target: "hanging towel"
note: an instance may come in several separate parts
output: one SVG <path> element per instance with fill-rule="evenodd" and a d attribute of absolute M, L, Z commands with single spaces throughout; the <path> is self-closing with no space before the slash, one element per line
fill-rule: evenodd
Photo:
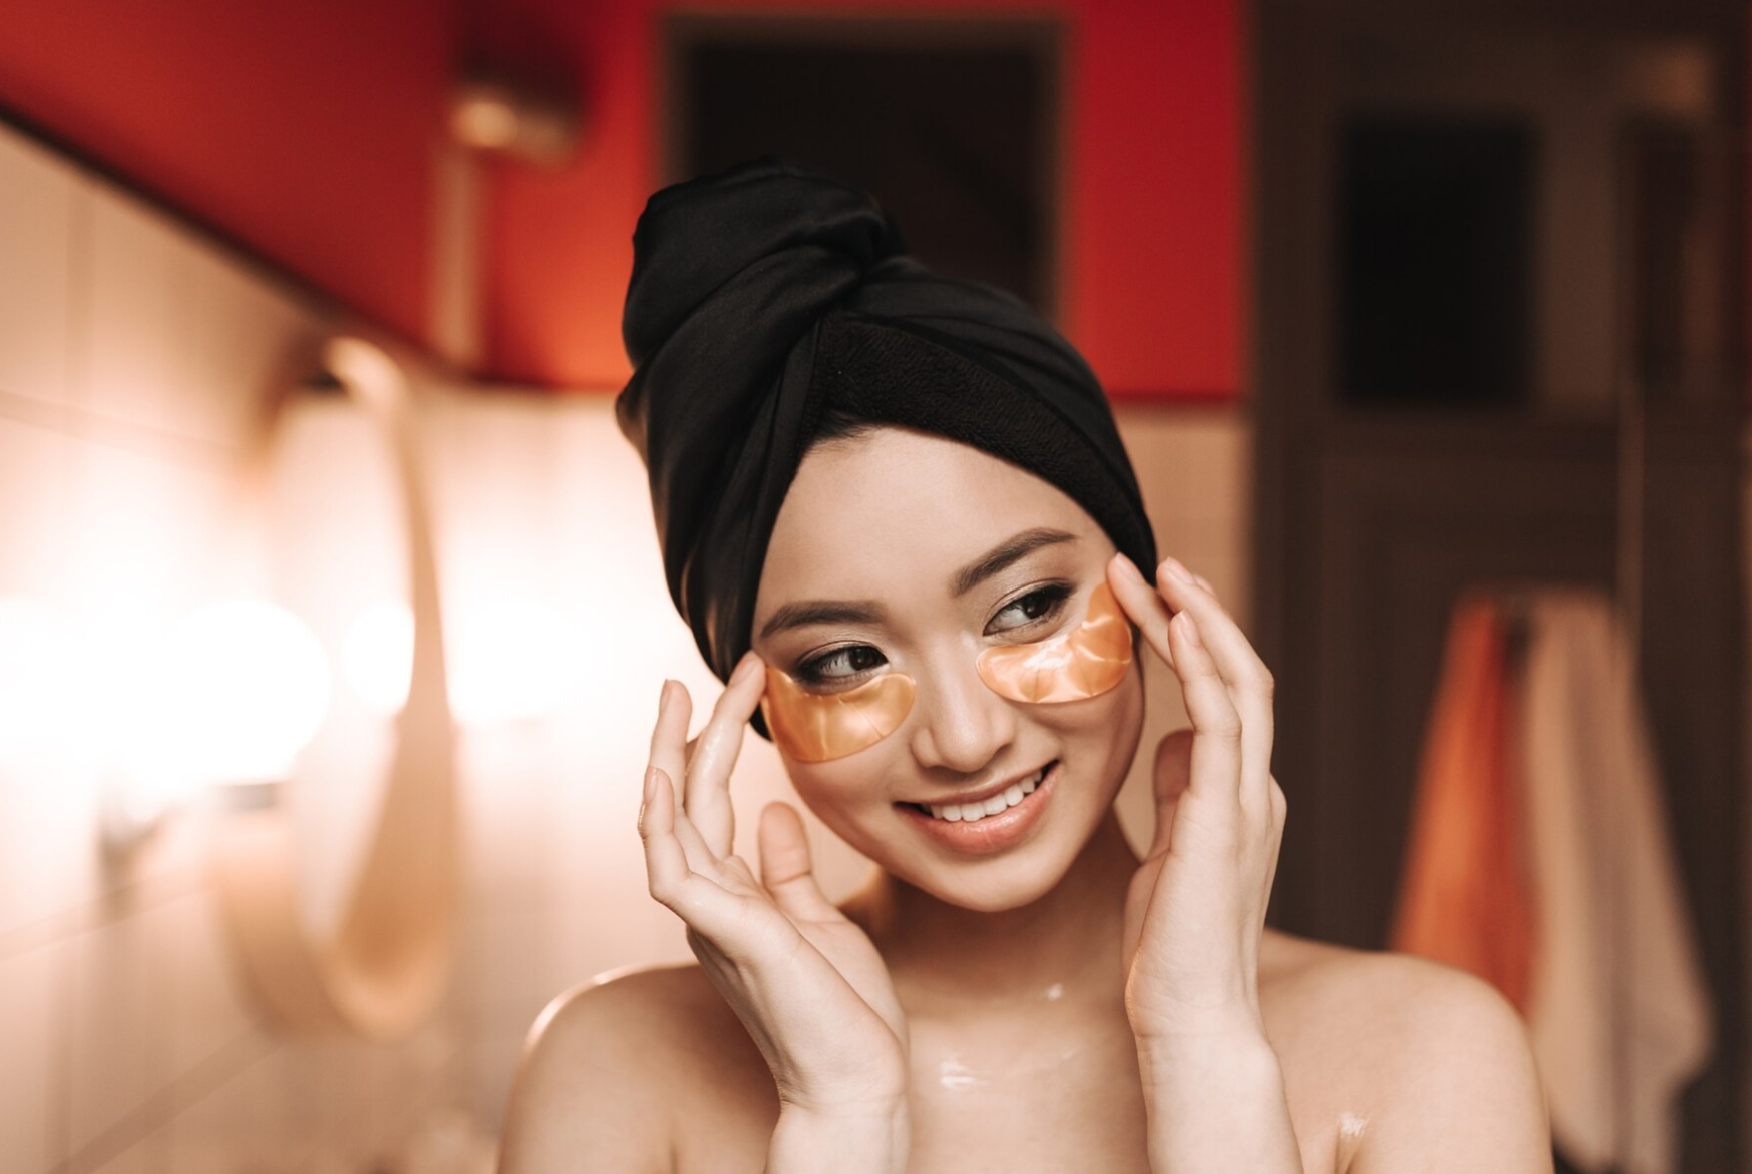
<path fill-rule="evenodd" d="M 1486 597 L 1462 600 L 1451 619 L 1441 675 L 1425 743 L 1401 888 L 1391 938 L 1392 949 L 1418 954 L 1464 969 L 1490 981 L 1524 1012 L 1529 989 L 1535 931 L 1534 908 L 1523 834 L 1525 815 L 1517 773 L 1515 682 L 1511 673 L 1506 623 L 1497 605 Z"/>
<path fill-rule="evenodd" d="M 1578 592 L 1551 592 L 1533 601 L 1524 682 L 1525 773 L 1539 925 L 1528 1011 L 1533 1047 L 1546 1084 L 1554 1139 L 1570 1161 L 1591 1174 L 1615 1168 L 1626 1174 L 1667 1174 L 1677 1168 L 1677 1097 L 1710 1056 L 1713 1018 L 1670 845 L 1660 783 L 1638 694 L 1630 648 L 1605 598 Z"/>

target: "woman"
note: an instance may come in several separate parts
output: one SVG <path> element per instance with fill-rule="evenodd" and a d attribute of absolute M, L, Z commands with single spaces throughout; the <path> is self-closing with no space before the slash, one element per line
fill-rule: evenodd
<path fill-rule="evenodd" d="M 1552 1168 L 1541 1093 L 1518 1016 L 1487 984 L 1412 958 L 1339 949 L 1263 928 L 1286 804 L 1271 772 L 1272 678 L 1204 580 L 1156 554 L 1133 475 L 1097 380 L 1069 345 L 1012 296 L 931 273 L 903 252 L 897 228 L 865 194 L 769 158 L 659 191 L 639 221 L 624 329 L 636 370 L 616 408 L 647 463 L 671 595 L 726 689 L 693 743 L 687 691 L 665 682 L 639 814 L 652 895 L 684 919 L 699 965 L 628 973 L 563 996 L 539 1020 L 515 1084 L 501 1156 L 505 1174 L 569 1171 L 1254 1172 L 1542 1171 Z M 757 867 L 732 855 L 731 773 L 746 723 L 775 741 L 801 800 L 878 868 L 870 885 L 836 908 L 816 886 L 799 814 L 782 802 L 760 812 Z M 1144 655 L 1160 656 L 1180 678 L 1192 729 L 1167 737 L 1155 752 L 1156 833 L 1143 860 L 1125 841 L 1112 806 L 1141 738 Z"/>

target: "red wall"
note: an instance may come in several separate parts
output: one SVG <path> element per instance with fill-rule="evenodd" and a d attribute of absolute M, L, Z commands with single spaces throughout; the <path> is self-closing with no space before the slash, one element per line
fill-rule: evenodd
<path fill-rule="evenodd" d="M 1230 394 L 1243 384 L 1245 302 L 1242 35 L 1239 0 L 1065 0 L 1056 5 L 1070 20 L 1067 280 L 1064 329 L 1113 392 L 1203 396 Z M 498 29 L 524 43 L 544 38 L 567 47 L 585 83 L 589 132 L 580 164 L 564 174 L 505 173 L 493 201 L 490 334 L 496 366 L 507 376 L 597 386 L 618 386 L 627 372 L 619 337 L 620 305 L 631 264 L 631 229 L 655 183 L 657 18 L 662 6 L 654 0 L 579 5 L 566 0 L 501 0 L 476 34 L 490 43 Z M 816 0 L 810 8 L 854 8 L 849 0 Z M 905 0 L 890 7 L 932 7 L 924 0 Z M 976 0 L 983 8 L 1003 9 L 1005 0 Z"/>
<path fill-rule="evenodd" d="M 486 282 L 493 376 L 565 386 L 617 387 L 627 374 L 618 331 L 635 221 L 655 183 L 657 0 L 476 0 L 460 12 L 447 0 L 303 0 L 278 5 L 209 0 L 127 5 L 86 0 L 15 0 L 0 19 L 0 102 L 365 310 L 414 335 L 424 328 L 431 186 L 430 145 L 459 39 L 514 60 L 536 59 L 581 79 L 587 128 L 579 161 L 557 174 L 496 165 L 489 185 Z M 1224 397 L 1245 382 L 1244 127 L 1240 0 L 1058 0 L 1071 32 L 1065 330 L 1115 393 Z M 808 6 L 853 8 L 852 0 L 815 0 Z M 1006 0 L 971 0 L 996 11 Z"/>

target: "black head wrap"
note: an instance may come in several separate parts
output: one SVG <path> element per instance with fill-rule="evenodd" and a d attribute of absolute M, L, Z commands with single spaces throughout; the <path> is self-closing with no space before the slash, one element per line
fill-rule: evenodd
<path fill-rule="evenodd" d="M 937 275 L 904 252 L 898 228 L 871 196 L 769 156 L 663 189 L 650 198 L 634 232 L 634 264 L 623 316 L 623 338 L 635 371 L 616 401 L 617 421 L 645 460 L 670 594 L 712 670 L 724 680 L 749 646 L 756 593 L 771 529 L 825 406 L 865 420 L 911 426 L 975 446 L 1040 476 L 1077 500 L 1147 575 L 1156 562 L 1154 542 L 1130 464 L 1098 381 L 1076 350 L 1019 299 L 991 286 Z"/>

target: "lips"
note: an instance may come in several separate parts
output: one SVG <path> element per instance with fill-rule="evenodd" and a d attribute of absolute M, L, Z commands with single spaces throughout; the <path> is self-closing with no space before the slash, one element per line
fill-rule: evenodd
<path fill-rule="evenodd" d="M 1019 805 L 1037 787 L 1053 764 L 1049 763 L 1018 782 L 1012 782 L 995 793 L 988 793 L 983 800 L 966 800 L 941 804 L 923 804 L 917 805 L 937 818 L 952 822 L 974 822 L 1000 814 L 1008 808 Z"/>
<path fill-rule="evenodd" d="M 987 802 L 1005 794 L 1013 788 L 1029 782 L 1038 784 L 1046 773 L 1058 760 L 1053 760 L 1031 771 L 1023 772 L 997 782 L 983 788 L 955 795 L 920 801 L 903 801 L 901 805 L 928 813 L 934 808 L 983 807 Z"/>
<path fill-rule="evenodd" d="M 924 835 L 943 847 L 964 855 L 985 855 L 1001 851 L 1022 841 L 1042 816 L 1056 790 L 1064 769 L 1056 760 L 1046 766 L 1039 783 L 1012 806 L 1000 790 L 995 801 L 1006 803 L 1006 807 L 994 814 L 984 814 L 982 803 L 980 818 L 953 820 L 933 814 L 927 807 L 912 803 L 897 803 L 896 809 Z M 1022 782 L 1012 780 L 1004 785 L 1020 787 Z M 983 793 L 992 798 L 993 788 L 987 787 Z"/>

